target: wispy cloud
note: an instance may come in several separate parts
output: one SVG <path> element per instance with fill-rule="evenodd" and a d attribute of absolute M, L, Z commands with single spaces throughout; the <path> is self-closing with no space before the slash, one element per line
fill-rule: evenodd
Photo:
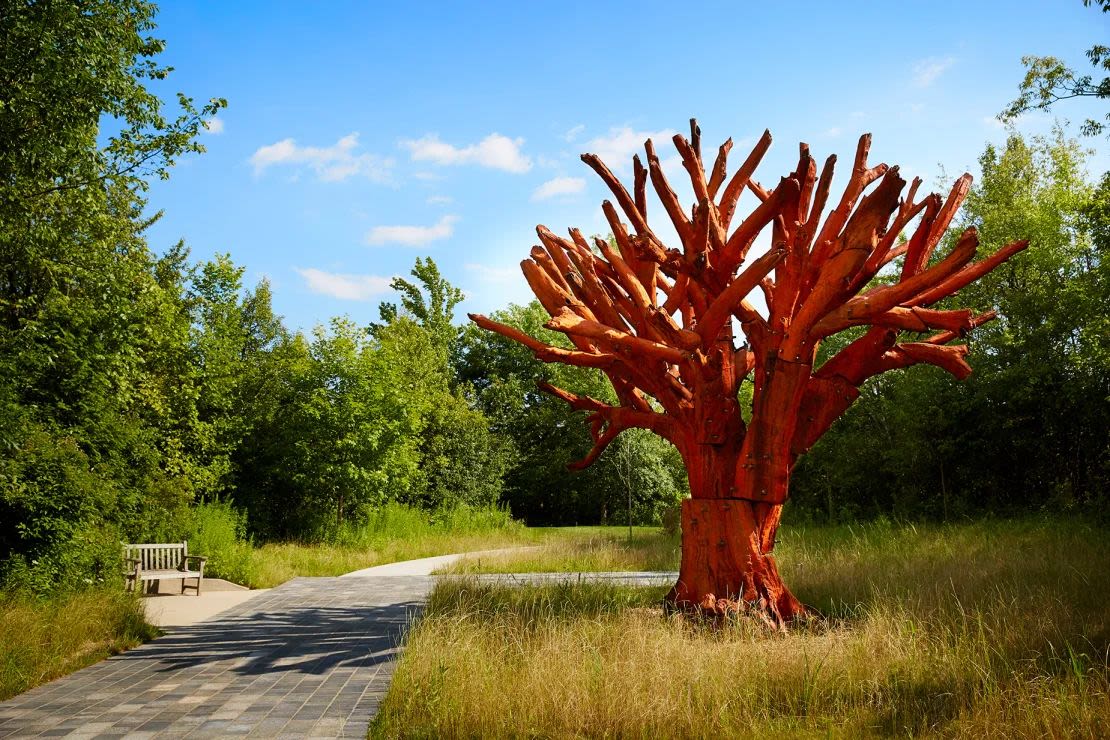
<path fill-rule="evenodd" d="M 434 241 L 440 240 L 450 237 L 453 233 L 453 225 L 459 218 L 454 215 L 445 215 L 435 224 L 431 226 L 402 225 L 380 226 L 374 227 L 366 234 L 365 241 L 367 245 L 399 244 L 407 246 L 422 246 Z"/>
<path fill-rule="evenodd" d="M 655 131 L 637 131 L 628 126 L 610 128 L 607 135 L 594 138 L 586 143 L 589 152 L 596 154 L 611 168 L 624 170 L 630 166 L 630 161 L 633 154 L 642 152 L 645 140 L 649 138 L 654 142 L 658 153 L 663 156 L 670 147 L 670 141 L 676 132 L 672 128 Z"/>
<path fill-rule="evenodd" d="M 332 273 L 312 268 L 298 269 L 296 270 L 304 279 L 306 285 L 310 291 L 344 300 L 365 301 L 389 291 L 392 278 L 372 275 Z"/>
<path fill-rule="evenodd" d="M 839 137 L 842 133 L 842 129 L 839 127 L 831 127 L 822 133 L 822 138 L 834 138 Z"/>
<path fill-rule="evenodd" d="M 1005 130 L 1006 126 L 999 120 L 997 116 L 986 116 L 981 119 L 984 125 L 987 129 L 997 130 Z"/>
<path fill-rule="evenodd" d="M 942 74 L 954 65 L 956 60 L 953 56 L 942 57 L 931 57 L 918 61 L 913 68 L 913 84 L 918 87 L 929 87 Z"/>
<path fill-rule="evenodd" d="M 573 142 L 581 133 L 585 131 L 586 126 L 583 124 L 578 124 L 567 131 L 562 136 L 563 140 L 569 143 Z"/>
<path fill-rule="evenodd" d="M 204 120 L 204 126 L 207 133 L 213 135 L 218 135 L 223 133 L 225 128 L 224 121 L 218 117 L 215 117 Z"/>
<path fill-rule="evenodd" d="M 442 195 L 434 195 L 426 198 L 426 203 L 430 205 L 447 205 L 453 203 L 454 201 L 453 197 Z"/>
<path fill-rule="evenodd" d="M 250 158 L 256 176 L 260 175 L 268 168 L 281 165 L 305 166 L 313 170 L 321 181 L 341 181 L 356 175 L 362 175 L 376 182 L 388 182 L 393 161 L 370 154 L 357 152 L 359 134 L 355 132 L 341 138 L 333 145 L 327 147 L 299 146 L 292 137 L 261 147 Z"/>
<path fill-rule="evenodd" d="M 521 275 L 519 268 L 509 267 L 494 267 L 476 263 L 468 263 L 463 266 L 466 270 L 475 274 L 484 281 L 501 283 L 511 281 L 520 277 Z"/>
<path fill-rule="evenodd" d="M 570 177 L 556 177 L 541 184 L 533 193 L 531 197 L 531 201 L 540 201 L 558 196 L 575 194 L 583 191 L 586 184 L 585 179 Z"/>
<path fill-rule="evenodd" d="M 438 135 L 430 134 L 416 140 L 403 140 L 400 145 L 409 150 L 413 161 L 428 161 L 441 165 L 459 165 L 472 164 L 518 174 L 529 171 L 532 167 L 532 160 L 521 151 L 524 142 L 523 138 L 512 139 L 497 133 L 492 133 L 477 144 L 461 147 L 457 147 L 440 140 Z"/>

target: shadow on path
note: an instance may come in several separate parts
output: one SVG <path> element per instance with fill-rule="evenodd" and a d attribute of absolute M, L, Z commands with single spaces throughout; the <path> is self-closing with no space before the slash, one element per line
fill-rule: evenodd
<path fill-rule="evenodd" d="M 365 737 L 368 724 L 388 686 L 405 629 L 419 611 L 432 584 L 431 577 L 362 578 L 296 578 L 209 621 L 167 630 L 166 636 L 0 703 L 0 737 L 63 736 L 70 733 L 86 737 L 154 736 L 198 738 L 236 736 L 267 737 L 286 736 Z"/>

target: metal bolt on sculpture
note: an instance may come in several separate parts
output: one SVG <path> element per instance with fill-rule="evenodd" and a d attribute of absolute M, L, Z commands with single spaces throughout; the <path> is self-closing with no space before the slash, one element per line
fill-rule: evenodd
<path fill-rule="evenodd" d="M 780 629 L 807 611 L 781 580 L 772 552 L 793 465 L 852 404 L 865 380 L 884 371 L 924 363 L 940 366 L 961 380 L 970 374 L 966 345 L 949 343 L 995 316 L 962 309 L 931 308 L 1026 247 L 1026 241 L 1014 242 L 974 263 L 978 240 L 975 228 L 966 229 L 943 258 L 930 259 L 972 183 L 968 173 L 957 179 L 947 198 L 934 193 L 915 200 L 922 180 L 915 178 L 906 193 L 897 167 L 867 164 L 870 135 L 860 137 L 848 183 L 836 206 L 825 215 L 836 158 L 830 155 L 819 172 L 806 144 L 801 144 L 797 169 L 768 190 L 751 178 L 772 140 L 766 131 L 730 179 L 726 167 L 732 139 L 721 145 L 710 170 L 703 165 L 698 124 L 691 119 L 691 138 L 673 137 L 697 201 L 688 215 L 666 178 L 651 140 L 645 143 L 647 166 L 635 155 L 631 194 L 595 154 L 581 156 L 611 190 L 626 222 L 609 200 L 601 204 L 616 244 L 595 238 L 593 246 L 576 228 L 565 239 L 538 225 L 540 243 L 520 265 L 529 285 L 552 319 L 545 326 L 566 334 L 575 349 L 555 347 L 480 315 L 469 315 L 476 324 L 525 345 L 542 361 L 600 369 L 612 381 L 616 406 L 543 383 L 543 389 L 586 413 L 595 446 L 574 468 L 588 467 L 623 429 L 646 428 L 675 444 L 685 463 L 692 498 L 683 502 L 681 574 L 666 598 L 671 608 L 720 615 L 748 613 Z M 646 189 L 649 178 L 681 242 L 681 250 L 666 246 L 648 224 Z M 864 333 L 818 367 L 814 367 L 819 342 L 850 327 L 867 327 Z M 751 375 L 754 389 L 750 420 L 745 423 L 738 398 L 741 380 Z M 752 212 L 732 229 L 739 198 L 746 188 L 760 201 Z M 903 260 L 893 283 L 872 286 L 872 279 L 897 257 Z M 770 250 L 747 262 L 756 237 L 770 225 Z M 757 288 L 766 302 L 766 316 L 748 298 Z M 898 238 L 915 218 L 917 226 L 907 240 Z M 738 346 L 734 318 L 745 341 Z"/>

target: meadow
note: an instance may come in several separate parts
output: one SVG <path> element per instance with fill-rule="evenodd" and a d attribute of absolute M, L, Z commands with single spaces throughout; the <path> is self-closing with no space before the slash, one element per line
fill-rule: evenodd
<path fill-rule="evenodd" d="M 527 586 L 493 586 L 462 577 L 439 583 L 420 623 L 408 634 L 406 649 L 372 733 L 378 736 L 572 737 L 577 736 L 685 737 L 780 735 L 801 736 L 1104 737 L 1110 729 L 1110 546 L 1106 529 L 1074 520 L 1051 519 L 921 526 L 886 522 L 849 526 L 784 528 L 777 552 L 784 576 L 799 597 L 825 616 L 782 635 L 742 622 L 714 628 L 664 616 L 659 604 L 665 589 L 590 584 Z M 597 538 L 583 549 L 605 550 L 613 545 Z"/>

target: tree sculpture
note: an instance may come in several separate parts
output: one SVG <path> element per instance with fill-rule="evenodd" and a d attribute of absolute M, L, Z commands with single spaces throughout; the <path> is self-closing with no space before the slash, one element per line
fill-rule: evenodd
<path fill-rule="evenodd" d="M 995 315 L 930 308 L 1026 247 L 1017 241 L 974 264 L 978 234 L 967 228 L 944 258 L 930 260 L 972 182 L 969 174 L 959 177 L 946 200 L 936 193 L 915 201 L 921 179 L 914 179 L 904 200 L 898 167 L 867 166 L 870 135 L 860 137 L 850 177 L 839 203 L 821 221 L 829 196 L 836 156 L 829 156 L 819 174 L 806 144 L 801 144 L 797 169 L 768 191 L 751 178 L 772 140 L 767 131 L 730 179 L 725 168 L 732 141 L 725 141 L 708 171 L 702 161 L 699 127 L 691 120 L 691 138 L 673 138 L 697 200 L 688 215 L 667 180 L 651 140 L 646 141 L 647 168 L 636 155 L 631 194 L 595 154 L 581 156 L 609 187 L 628 224 L 608 200 L 601 204 L 616 245 L 595 237 L 593 246 L 574 228 L 564 240 L 541 225 L 536 229 L 541 242 L 521 264 L 526 280 L 552 319 L 545 326 L 566 334 L 575 349 L 555 347 L 480 315 L 469 315 L 477 325 L 528 346 L 539 360 L 600 369 L 613 384 L 616 405 L 543 384 L 543 389 L 587 414 L 595 444 L 585 459 L 571 467 L 586 468 L 625 428 L 649 428 L 675 445 L 684 459 L 692 498 L 682 502 L 682 570 L 666 601 L 675 608 L 723 613 L 752 612 L 780 626 L 806 612 L 782 581 L 771 554 L 794 463 L 856 399 L 863 381 L 885 371 L 928 362 L 964 379 L 970 372 L 966 345 L 948 343 Z M 646 189 L 649 178 L 681 241 L 682 250 L 667 247 L 648 225 Z M 820 341 L 854 326 L 868 328 L 819 367 L 813 367 Z M 739 199 L 746 188 L 760 201 L 747 217 L 731 229 Z M 747 423 L 737 397 L 742 379 L 751 375 L 755 390 Z M 757 236 L 770 225 L 770 250 L 747 262 Z M 872 281 L 881 270 L 899 257 L 903 261 L 892 281 Z M 748 296 L 758 289 L 767 305 L 762 313 Z M 918 224 L 908 240 L 898 238 L 915 218 Z M 737 347 L 737 326 L 745 341 Z"/>

